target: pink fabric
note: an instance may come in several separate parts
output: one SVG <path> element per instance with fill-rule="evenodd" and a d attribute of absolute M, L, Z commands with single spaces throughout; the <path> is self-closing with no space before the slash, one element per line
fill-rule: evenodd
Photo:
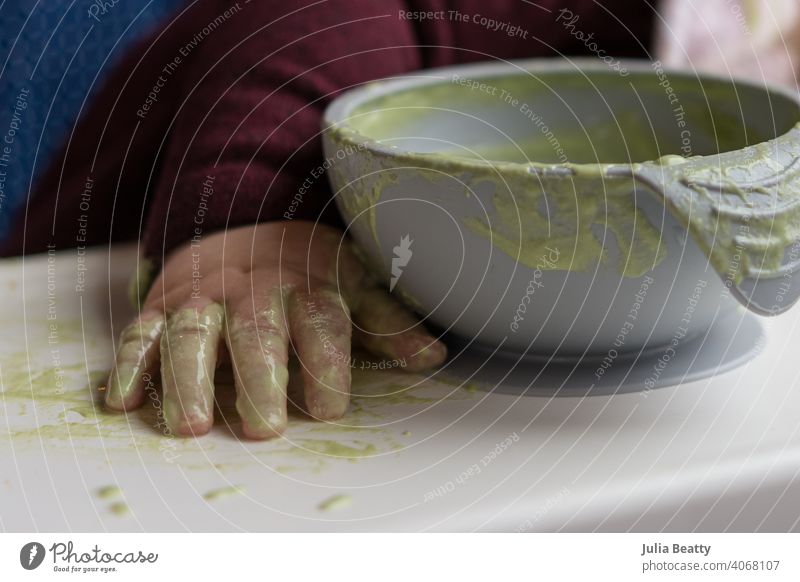
<path fill-rule="evenodd" d="M 800 3 L 796 0 L 665 0 L 660 11 L 662 15 L 656 35 L 656 56 L 668 67 L 686 67 L 701 72 L 711 72 L 727 76 L 735 76 L 788 87 L 797 90 L 798 86 L 797 70 L 800 65 Z"/>

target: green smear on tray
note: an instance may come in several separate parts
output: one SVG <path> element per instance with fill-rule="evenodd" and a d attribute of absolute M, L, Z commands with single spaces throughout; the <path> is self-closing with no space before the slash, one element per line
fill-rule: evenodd
<path fill-rule="evenodd" d="M 353 501 L 351 496 L 344 494 L 338 494 L 328 498 L 319 503 L 317 507 L 319 511 L 325 512 L 342 510 L 351 506 Z"/>
<path fill-rule="evenodd" d="M 244 492 L 244 487 L 237 485 L 235 486 L 231 486 L 210 490 L 203 495 L 203 499 L 207 501 L 214 501 L 233 496 L 238 495 Z"/>

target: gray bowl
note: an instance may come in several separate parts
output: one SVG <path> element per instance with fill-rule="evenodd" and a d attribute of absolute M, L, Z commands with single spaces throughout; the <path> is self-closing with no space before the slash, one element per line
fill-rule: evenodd
<path fill-rule="evenodd" d="M 666 166 L 681 161 L 677 156 L 710 156 L 770 140 L 789 131 L 800 119 L 797 101 L 780 92 L 720 78 L 663 71 L 651 63 L 627 62 L 625 76 L 595 60 L 535 60 L 434 69 L 361 87 L 339 96 L 323 115 L 326 164 L 339 209 L 369 263 L 396 296 L 418 312 L 424 321 L 494 348 L 549 356 L 615 358 L 626 352 L 665 348 L 704 332 L 718 319 L 738 310 L 718 265 L 716 269 L 658 195 L 631 178 L 630 168 L 650 160 Z"/>

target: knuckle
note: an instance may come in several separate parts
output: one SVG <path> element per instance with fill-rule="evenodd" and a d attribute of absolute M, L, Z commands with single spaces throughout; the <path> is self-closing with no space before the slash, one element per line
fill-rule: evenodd
<path fill-rule="evenodd" d="M 136 343 L 145 343 L 151 341 L 162 332 L 164 325 L 163 317 L 157 317 L 152 319 L 144 320 L 141 318 L 137 318 L 123 329 L 120 335 L 121 344 Z"/>
<path fill-rule="evenodd" d="M 274 336 L 283 337 L 286 333 L 285 325 L 280 314 L 271 309 L 266 309 L 252 315 L 252 317 L 234 317 L 229 326 L 231 333 L 250 337 L 255 336 Z"/>
<path fill-rule="evenodd" d="M 307 296 L 306 304 L 308 315 L 322 317 L 328 320 L 337 320 L 343 318 L 349 318 L 350 314 L 350 310 L 344 297 L 335 289 L 325 288 L 327 289 L 321 289 Z"/>
<path fill-rule="evenodd" d="M 166 328 L 167 335 L 175 335 L 190 334 L 198 336 L 207 336 L 215 334 L 219 332 L 222 320 L 221 311 L 216 309 L 209 313 L 206 313 L 207 309 L 191 308 L 184 308 L 172 314 L 169 319 Z"/>

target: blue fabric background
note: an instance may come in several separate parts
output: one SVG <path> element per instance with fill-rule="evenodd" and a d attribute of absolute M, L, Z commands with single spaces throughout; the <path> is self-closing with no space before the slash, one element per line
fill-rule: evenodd
<path fill-rule="evenodd" d="M 152 0 L 148 2 L 129 0 L 0 0 L 0 240 L 8 233 L 9 227 L 22 211 L 33 183 L 66 138 L 87 98 L 102 85 L 103 76 L 109 72 L 131 44 L 151 31 L 187 0 Z M 22 93 L 25 97 L 25 107 L 17 97 Z"/>

